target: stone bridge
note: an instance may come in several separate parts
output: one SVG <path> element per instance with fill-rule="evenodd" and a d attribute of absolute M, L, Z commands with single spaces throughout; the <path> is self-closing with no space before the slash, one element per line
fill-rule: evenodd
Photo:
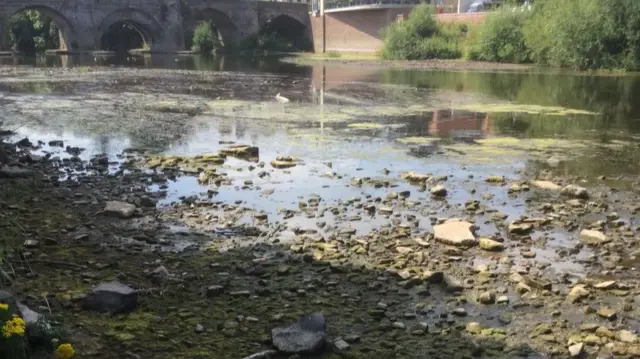
<path fill-rule="evenodd" d="M 0 0 L 0 50 L 9 50 L 9 34 L 8 23 L 12 16 L 24 10 L 36 9 L 53 19 L 60 29 L 60 50 L 72 52 L 101 50 L 102 37 L 115 24 L 129 24 L 139 32 L 144 41 L 153 52 L 173 52 L 185 49 L 185 39 L 199 21 L 210 21 L 215 25 L 224 44 L 234 44 L 249 36 L 256 34 L 266 26 L 279 29 L 286 33 L 302 35 L 312 44 L 308 4 L 304 3 L 236 0 Z"/>

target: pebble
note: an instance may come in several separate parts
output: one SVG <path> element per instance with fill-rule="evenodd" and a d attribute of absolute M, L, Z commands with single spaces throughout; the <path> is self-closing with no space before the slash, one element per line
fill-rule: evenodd
<path fill-rule="evenodd" d="M 200 324 L 196 324 L 195 329 L 195 333 L 198 333 L 199 334 L 204 332 L 205 330 L 205 328 Z"/>
<path fill-rule="evenodd" d="M 431 195 L 439 197 L 443 197 L 447 195 L 447 190 L 444 186 L 440 185 L 438 185 L 430 189 L 430 191 Z"/>
<path fill-rule="evenodd" d="M 404 323 L 400 322 L 394 322 L 392 325 L 393 328 L 398 329 L 404 329 L 406 328 Z"/>
<path fill-rule="evenodd" d="M 599 309 L 597 313 L 599 316 L 608 320 L 614 320 L 618 317 L 616 311 L 608 307 L 603 307 Z"/>
<path fill-rule="evenodd" d="M 576 343 L 576 344 L 569 346 L 569 348 L 568 349 L 571 357 L 577 357 L 581 355 L 583 350 L 583 343 Z"/>
<path fill-rule="evenodd" d="M 343 351 L 347 350 L 351 347 L 350 346 L 345 340 L 341 339 L 338 339 L 334 341 L 334 345 L 338 350 Z"/>

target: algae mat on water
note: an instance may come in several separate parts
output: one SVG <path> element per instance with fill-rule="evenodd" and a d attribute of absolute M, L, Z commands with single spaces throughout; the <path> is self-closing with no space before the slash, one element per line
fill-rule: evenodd
<path fill-rule="evenodd" d="M 584 110 L 567 108 L 556 106 L 546 106 L 522 104 L 472 104 L 470 105 L 465 105 L 457 106 L 456 109 L 461 110 L 465 110 L 475 112 L 498 113 L 516 113 L 537 114 L 558 116 L 577 115 L 599 115 L 599 113 Z"/>

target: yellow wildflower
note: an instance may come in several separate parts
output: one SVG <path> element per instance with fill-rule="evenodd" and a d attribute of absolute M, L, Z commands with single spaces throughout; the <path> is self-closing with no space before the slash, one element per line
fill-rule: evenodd
<path fill-rule="evenodd" d="M 2 333 L 5 338 L 8 338 L 14 335 L 23 336 L 25 333 L 26 324 L 24 320 L 15 314 L 11 319 L 5 322 L 2 328 Z"/>
<path fill-rule="evenodd" d="M 67 344 L 62 344 L 56 349 L 55 354 L 55 359 L 68 359 L 72 358 L 75 354 L 75 352 L 71 344 L 65 343 Z"/>
<path fill-rule="evenodd" d="M 5 303 L 0 303 L 0 310 L 6 311 L 7 309 L 8 311 L 9 305 Z"/>

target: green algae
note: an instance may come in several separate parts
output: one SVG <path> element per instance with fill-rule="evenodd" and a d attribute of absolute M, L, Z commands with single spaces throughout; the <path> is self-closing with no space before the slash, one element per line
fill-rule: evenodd
<path fill-rule="evenodd" d="M 456 106 L 456 109 L 475 112 L 492 113 L 506 113 L 510 112 L 515 113 L 538 114 L 557 116 L 580 115 L 599 115 L 599 113 L 584 110 L 567 108 L 556 106 L 545 106 L 525 104 L 470 104 L 468 105 L 464 105 Z"/>

